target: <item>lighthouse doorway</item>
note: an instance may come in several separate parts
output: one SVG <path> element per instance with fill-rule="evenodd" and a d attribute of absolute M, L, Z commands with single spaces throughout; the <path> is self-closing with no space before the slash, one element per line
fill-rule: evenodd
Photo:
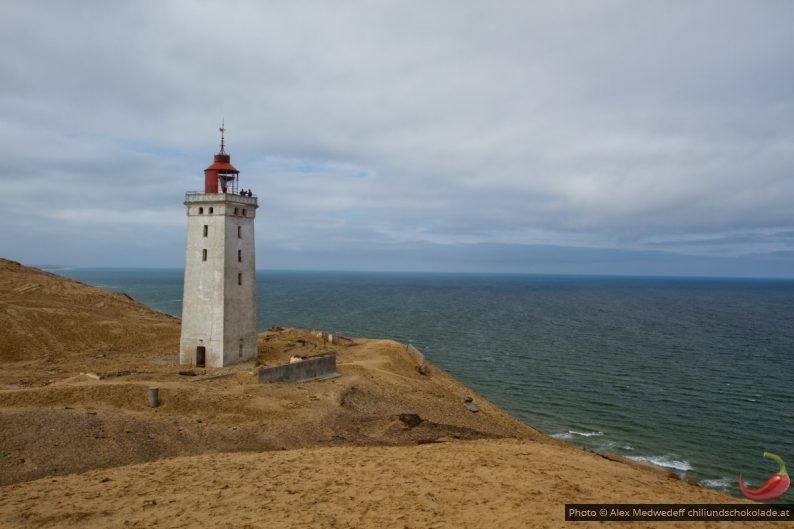
<path fill-rule="evenodd" d="M 206 350 L 204 346 L 198 346 L 196 349 L 196 356 L 195 363 L 196 367 L 205 367 L 205 352 Z"/>

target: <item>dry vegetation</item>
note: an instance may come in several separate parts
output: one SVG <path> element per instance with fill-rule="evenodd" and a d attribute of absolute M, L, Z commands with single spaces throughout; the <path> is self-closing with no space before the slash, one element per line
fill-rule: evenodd
<path fill-rule="evenodd" d="M 306 330 L 276 329 L 260 334 L 258 364 L 282 363 L 292 356 L 337 352 L 339 378 L 300 384 L 259 384 L 253 375 L 254 362 L 225 369 L 194 370 L 177 365 L 179 321 L 112 293 L 0 259 L 0 425 L 0 527 L 298 527 L 407 526 L 411 527 L 562 526 L 564 502 L 724 502 L 732 499 L 712 491 L 700 489 L 638 465 L 611 461 L 557 442 L 521 424 L 431 364 L 423 376 L 402 345 L 391 341 L 352 339 L 331 346 Z M 146 390 L 152 385 L 160 388 L 162 404 L 157 409 L 146 406 Z M 471 396 L 481 411 L 473 414 L 462 403 Z"/>
<path fill-rule="evenodd" d="M 175 319 L 142 306 L 122 294 L 105 292 L 55 275 L 7 261 L 0 261 L 0 325 L 4 330 L 0 355 L 5 365 L 0 375 L 0 485 L 57 475 L 178 456 L 215 452 L 286 449 L 315 446 L 416 444 L 445 438 L 464 439 L 541 436 L 480 398 L 481 413 L 473 414 L 461 404 L 471 392 L 439 369 L 420 376 L 411 357 L 394 341 L 354 339 L 331 345 L 306 330 L 278 329 L 260 334 L 258 364 L 284 363 L 293 355 L 308 356 L 333 349 L 337 354 L 340 377 L 322 382 L 299 384 L 259 384 L 252 374 L 253 362 L 225 369 L 192 369 L 177 365 L 179 324 Z M 146 390 L 154 384 L 160 388 L 162 405 L 155 409 L 147 407 Z M 417 414 L 423 422 L 410 426 L 400 420 L 400 414 Z"/>
<path fill-rule="evenodd" d="M 92 288 L 78 282 L 23 265 L 0 258 L 0 358 L 4 363 L 19 361 L 51 361 L 76 356 L 78 361 L 88 357 L 131 352 L 142 355 L 165 348 L 179 340 L 179 321 L 134 302 L 125 295 Z"/>

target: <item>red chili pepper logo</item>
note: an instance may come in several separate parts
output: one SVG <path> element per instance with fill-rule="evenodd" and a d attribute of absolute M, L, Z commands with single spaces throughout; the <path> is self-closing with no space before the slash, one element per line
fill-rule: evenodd
<path fill-rule="evenodd" d="M 765 483 L 760 487 L 755 489 L 749 489 L 745 488 L 742 480 L 742 475 L 740 472 L 739 481 L 739 487 L 743 495 L 748 498 L 755 501 L 767 501 L 775 499 L 781 496 L 788 488 L 790 484 L 790 479 L 786 471 L 784 463 L 780 457 L 772 453 L 764 452 L 763 457 L 775 460 L 780 466 L 779 472 L 769 477 Z"/>

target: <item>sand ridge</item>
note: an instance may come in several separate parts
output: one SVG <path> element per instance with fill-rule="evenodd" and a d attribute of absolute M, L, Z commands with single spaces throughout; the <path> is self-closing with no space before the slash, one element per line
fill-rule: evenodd
<path fill-rule="evenodd" d="M 300 384 L 259 384 L 251 372 L 253 364 L 220 370 L 192 370 L 176 365 L 158 365 L 141 362 L 137 371 L 100 380 L 77 373 L 65 373 L 62 378 L 44 385 L 0 390 L 0 485 L 92 469 L 208 452 L 290 449 L 315 446 L 416 444 L 445 438 L 468 439 L 513 437 L 548 439 L 511 417 L 435 367 L 428 375 L 420 375 L 402 345 L 383 340 L 355 340 L 337 351 L 339 378 Z M 311 338 L 311 332 L 288 329 L 264 335 L 274 341 L 293 342 L 296 336 Z M 162 404 L 155 409 L 147 407 L 146 394 L 149 386 L 158 386 Z M 462 405 L 467 396 L 475 397 L 482 411 L 473 414 Z M 410 426 L 400 419 L 401 414 L 417 414 L 422 422 Z M 20 369 L 9 368 L 4 376 L 28 376 L 25 361 Z M 60 360 L 59 365 L 68 370 L 68 361 Z"/>
<path fill-rule="evenodd" d="M 578 502 L 621 503 L 720 503 L 732 500 L 717 492 L 694 487 L 666 475 L 611 461 L 594 454 L 572 448 L 526 441 L 505 439 L 433 443 L 418 446 L 313 448 L 252 453 L 199 455 L 42 480 L 2 488 L 0 499 L 0 526 L 16 527 L 141 528 L 276 528 L 299 527 L 336 528 L 368 527 L 501 528 L 547 527 L 594 527 L 602 524 L 564 522 L 564 504 Z M 622 523 L 621 527 L 695 528 L 726 526 L 707 522 Z M 757 523 L 753 527 L 781 527 L 772 523 Z"/>
<path fill-rule="evenodd" d="M 346 338 L 333 345 L 305 329 L 273 328 L 259 335 L 257 361 L 222 369 L 193 369 L 177 365 L 179 322 L 116 293 L 111 293 L 0 259 L 0 359 L 5 363 L 0 373 L 0 527 L 524 527 L 567 527 L 562 506 L 567 502 L 662 503 L 717 503 L 742 501 L 680 481 L 659 470 L 582 451 L 548 437 L 519 422 L 431 363 L 423 375 L 404 345 L 389 340 Z M 292 355 L 307 356 L 331 351 L 336 352 L 339 378 L 296 384 L 259 384 L 252 373 L 256 366 L 283 363 Z M 162 405 L 153 409 L 145 404 L 149 386 L 159 387 Z M 657 527 L 722 527 L 717 523 L 667 523 Z M 463 403 L 471 398 L 480 410 L 474 414 Z M 620 526 L 655 527 L 645 523 Z"/>
<path fill-rule="evenodd" d="M 134 302 L 124 294 L 100 290 L 70 279 L 4 259 L 0 259 L 0 358 L 3 362 L 27 360 L 32 361 L 38 366 L 45 362 L 72 355 L 84 356 L 91 355 L 101 359 L 101 354 L 117 354 L 121 350 L 133 349 L 144 353 L 164 346 L 179 338 L 179 320 Z"/>
<path fill-rule="evenodd" d="M 0 260 L 0 306 L 27 306 L 28 326 L 11 328 L 11 345 L 1 342 L 4 368 L 0 373 L 0 485 L 83 471 L 196 454 L 237 451 L 290 449 L 318 446 L 414 444 L 446 438 L 465 439 L 542 436 L 495 407 L 440 370 L 431 367 L 423 376 L 403 345 L 388 340 L 344 339 L 333 345 L 305 329 L 275 328 L 260 334 L 258 360 L 224 369 L 193 369 L 178 365 L 178 322 L 170 317 L 147 309 L 122 294 L 110 293 L 15 263 Z M 337 354 L 339 378 L 302 384 L 259 384 L 252 373 L 256 366 L 284 363 L 293 355 L 308 356 L 334 350 Z M 150 385 L 160 388 L 161 406 L 149 409 L 145 396 Z M 474 415 L 462 405 L 465 397 L 476 397 L 482 411 Z M 61 329 L 85 323 L 84 333 L 60 335 Z M 120 339 L 106 330 L 117 323 L 128 329 Z M 409 426 L 399 418 L 405 414 L 417 415 L 422 421 Z M 137 342 L 137 329 L 146 329 L 154 338 Z M 52 353 L 44 344 L 57 341 L 60 348 Z M 28 340 L 37 344 L 38 349 L 19 347 Z M 46 313 L 47 326 L 36 325 L 42 313 Z M 14 318 L 3 312 L 4 321 Z"/>

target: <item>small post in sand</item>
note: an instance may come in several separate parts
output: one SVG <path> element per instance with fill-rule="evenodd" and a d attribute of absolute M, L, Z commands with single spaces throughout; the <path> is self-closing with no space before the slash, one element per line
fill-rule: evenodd
<path fill-rule="evenodd" d="M 148 398 L 148 406 L 154 408 L 159 406 L 159 387 L 149 387 L 147 396 Z"/>

